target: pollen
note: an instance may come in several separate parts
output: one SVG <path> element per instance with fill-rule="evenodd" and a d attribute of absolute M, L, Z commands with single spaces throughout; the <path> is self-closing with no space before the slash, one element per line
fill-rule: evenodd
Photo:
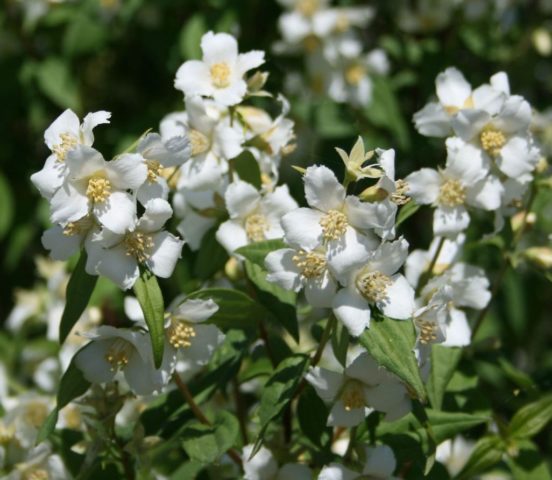
<path fill-rule="evenodd" d="M 92 201 L 96 203 L 102 203 L 106 201 L 109 197 L 111 193 L 111 184 L 109 180 L 103 176 L 95 176 L 89 179 L 87 188 L 86 193 L 87 197 Z"/>
<path fill-rule="evenodd" d="M 404 179 L 400 179 L 395 182 L 395 192 L 392 193 L 390 197 L 392 202 L 400 206 L 406 204 L 412 199 L 406 195 L 409 189 L 408 183 Z"/>
<path fill-rule="evenodd" d="M 459 180 L 452 179 L 448 179 L 440 187 L 438 199 L 438 203 L 447 207 L 453 207 L 461 205 L 465 203 L 466 195 L 465 188 Z"/>
<path fill-rule="evenodd" d="M 10 443 L 13 439 L 15 435 L 15 429 L 14 425 L 6 426 L 0 424 L 0 445 L 6 445 Z"/>
<path fill-rule="evenodd" d="M 230 84 L 230 78 L 231 72 L 230 68 L 227 63 L 223 62 L 218 63 L 214 64 L 210 67 L 210 73 L 213 85 L 217 88 L 227 88 Z"/>
<path fill-rule="evenodd" d="M 36 428 L 40 428 L 48 415 L 48 409 L 47 405 L 43 402 L 37 401 L 31 401 L 25 406 L 25 410 L 23 416 L 24 420 L 29 424 Z"/>
<path fill-rule="evenodd" d="M 188 322 L 184 320 L 171 316 L 170 325 L 167 332 L 168 338 L 171 345 L 176 348 L 186 348 L 191 346 L 191 341 L 196 335 L 194 327 Z"/>
<path fill-rule="evenodd" d="M 506 142 L 506 138 L 503 132 L 494 128 L 490 127 L 483 130 L 480 135 L 480 141 L 483 149 L 492 156 L 498 156 L 500 153 L 500 151 Z"/>
<path fill-rule="evenodd" d="M 63 235 L 71 237 L 69 236 L 79 235 L 89 231 L 93 227 L 93 222 L 92 218 L 88 215 L 74 222 L 68 222 L 63 231 Z"/>
<path fill-rule="evenodd" d="M 337 210 L 332 209 L 327 212 L 320 220 L 320 226 L 322 227 L 323 235 L 324 239 L 329 240 L 336 240 L 342 237 L 345 233 L 348 225 L 348 221 L 347 216 L 343 213 Z"/>
<path fill-rule="evenodd" d="M 130 256 L 134 256 L 139 263 L 145 263 L 150 257 L 150 252 L 154 245 L 152 237 L 142 232 L 138 231 L 127 233 L 124 238 L 123 243 L 126 251 L 126 255 Z"/>
<path fill-rule="evenodd" d="M 416 323 L 419 329 L 420 341 L 423 344 L 428 344 L 436 340 L 437 338 L 436 332 L 436 328 L 435 324 L 429 321 L 425 320 L 417 320 Z"/>
<path fill-rule="evenodd" d="M 362 383 L 356 380 L 349 380 L 344 387 L 340 398 L 344 405 L 345 411 L 350 411 L 354 409 L 363 408 L 365 405 L 365 400 L 363 387 Z"/>
<path fill-rule="evenodd" d="M 358 63 L 354 63 L 346 68 L 344 73 L 345 79 L 348 84 L 352 86 L 358 86 L 366 74 L 366 70 L 362 65 Z"/>
<path fill-rule="evenodd" d="M 370 271 L 359 274 L 356 280 L 356 285 L 361 294 L 370 302 L 373 303 L 384 300 L 387 296 L 387 289 L 393 283 L 390 277 L 378 271 Z"/>
<path fill-rule="evenodd" d="M 309 279 L 321 277 L 325 273 L 327 265 L 326 260 L 323 254 L 318 252 L 308 252 L 304 250 L 299 250 L 292 258 L 293 261 L 301 271 L 301 273 L 305 278 Z"/>
<path fill-rule="evenodd" d="M 267 220 L 265 216 L 260 214 L 254 214 L 247 217 L 245 221 L 245 229 L 247 236 L 251 241 L 256 242 L 264 240 L 266 231 L 270 228 Z"/>
<path fill-rule="evenodd" d="M 110 370 L 114 372 L 125 369 L 124 368 L 128 365 L 132 351 L 132 345 L 127 341 L 121 338 L 116 338 L 112 343 L 109 349 L 105 355 L 105 360 L 111 365 Z"/>
<path fill-rule="evenodd" d="M 319 0 L 300 0 L 297 4 L 296 8 L 298 12 L 305 16 L 312 16 L 319 8 Z"/>
<path fill-rule="evenodd" d="M 28 470 L 23 473 L 21 478 L 23 479 L 21 480 L 49 480 L 50 477 L 47 471 L 43 469 L 37 468 L 33 468 L 32 470 Z"/>
<path fill-rule="evenodd" d="M 197 130 L 191 129 L 188 133 L 188 137 L 189 137 L 192 149 L 192 156 L 195 156 L 204 153 L 209 150 L 210 144 L 209 140 L 205 135 Z"/>
<path fill-rule="evenodd" d="M 61 142 L 53 147 L 52 150 L 56 157 L 59 162 L 64 162 L 66 158 L 68 152 L 78 144 L 78 140 L 72 135 L 68 133 L 61 133 L 60 138 Z"/>
<path fill-rule="evenodd" d="M 152 183 L 156 182 L 157 178 L 160 174 L 162 168 L 161 163 L 155 160 L 148 160 L 146 161 L 147 171 L 147 180 L 151 183 Z"/>

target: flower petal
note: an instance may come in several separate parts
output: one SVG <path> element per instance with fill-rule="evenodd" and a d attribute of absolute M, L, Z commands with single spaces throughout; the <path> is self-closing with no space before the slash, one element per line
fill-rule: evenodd
<path fill-rule="evenodd" d="M 285 289 L 290 290 L 297 291 L 302 287 L 299 269 L 293 260 L 293 257 L 298 253 L 293 249 L 285 248 L 270 252 L 265 259 L 265 266 L 268 272 L 267 279 L 269 282 L 273 282 Z"/>
<path fill-rule="evenodd" d="M 211 84 L 211 77 L 209 71 L 209 67 L 203 62 L 195 60 L 190 60 L 181 65 L 177 71 L 174 83 L 175 88 L 182 91 L 186 96 L 199 95 L 211 95 L 213 88 Z"/>
<path fill-rule="evenodd" d="M 449 237 L 449 238 L 456 237 L 456 235 L 466 229 L 470 221 L 470 217 L 467 211 L 463 206 L 455 207 L 446 207 L 440 206 L 434 210 L 433 229 L 435 235 Z"/>
<path fill-rule="evenodd" d="M 461 109 L 471 93 L 471 87 L 461 72 L 457 69 L 453 67 L 449 67 L 438 75 L 436 79 L 436 93 L 442 105 L 449 106 L 454 106 Z"/>
<path fill-rule="evenodd" d="M 145 211 L 138 222 L 136 228 L 141 231 L 146 232 L 155 232 L 161 230 L 164 224 L 171 218 L 173 211 L 169 203 L 163 199 L 157 198 L 149 201 L 145 206 Z"/>
<path fill-rule="evenodd" d="M 244 218 L 252 212 L 257 206 L 260 200 L 260 194 L 252 185 L 244 181 L 238 180 L 229 185 L 225 195 L 226 206 L 228 210 L 231 219 L 240 218 Z"/>
<path fill-rule="evenodd" d="M 369 327 L 370 323 L 371 313 L 368 302 L 359 294 L 351 288 L 342 288 L 336 295 L 333 300 L 333 311 L 338 320 L 342 322 L 352 336 L 357 337 L 361 335 L 365 329 Z"/>
<path fill-rule="evenodd" d="M 344 379 L 343 374 L 335 372 L 319 367 L 314 367 L 309 369 L 309 370 L 305 376 L 306 381 L 310 383 L 315 389 L 320 398 L 326 403 L 330 403 L 334 401 L 343 385 Z"/>
<path fill-rule="evenodd" d="M 237 249 L 248 244 L 249 242 L 247 235 L 241 223 L 235 220 L 228 220 L 220 225 L 216 233 L 216 240 L 226 249 L 229 254 L 231 254 Z"/>
<path fill-rule="evenodd" d="M 82 236 L 77 234 L 73 235 L 68 235 L 64 234 L 64 228 L 58 225 L 57 225 L 50 228 L 43 233 L 41 240 L 43 247 L 50 251 L 50 257 L 54 260 L 60 260 L 64 261 L 67 260 L 75 253 L 79 250 L 81 246 Z"/>
<path fill-rule="evenodd" d="M 174 316 L 184 319 L 189 322 L 194 323 L 200 323 L 207 320 L 219 310 L 219 306 L 211 299 L 206 300 L 196 299 L 188 299 L 174 308 L 173 313 Z"/>
<path fill-rule="evenodd" d="M 428 168 L 423 168 L 408 175 L 405 179 L 408 185 L 407 195 L 413 198 L 418 204 L 430 204 L 435 202 L 438 198 L 441 181 L 439 173 L 436 170 Z"/>
<path fill-rule="evenodd" d="M 312 166 L 307 169 L 303 178 L 305 186 L 305 197 L 309 206 L 316 208 L 325 212 L 334 209 L 340 210 L 345 199 L 345 189 L 338 181 L 334 173 L 328 168 L 324 166 Z"/>
<path fill-rule="evenodd" d="M 203 55 L 203 61 L 209 64 L 224 62 L 234 62 L 238 56 L 238 45 L 236 40 L 232 35 L 225 33 L 218 33 L 216 34 L 209 30 L 201 39 L 201 47 Z"/>
<path fill-rule="evenodd" d="M 148 268 L 157 276 L 163 278 L 169 278 L 172 274 L 176 265 L 176 263 L 181 256 L 181 253 L 184 242 L 177 237 L 165 231 L 161 231 L 153 235 L 152 238 L 154 246 L 150 256 L 146 261 Z"/>
<path fill-rule="evenodd" d="M 115 191 L 111 193 L 106 201 L 100 203 L 96 202 L 93 207 L 93 212 L 100 223 L 114 233 L 121 234 L 135 226 L 136 218 L 136 205 L 134 197 L 128 193 L 121 191 Z"/>
<path fill-rule="evenodd" d="M 387 316 L 393 319 L 399 319 L 399 320 L 412 318 L 415 309 L 414 290 L 403 275 L 395 275 L 392 279 L 393 283 L 387 288 L 386 292 L 387 296 L 385 300 L 377 303 L 378 308 Z"/>
<path fill-rule="evenodd" d="M 288 213 L 282 217 L 281 222 L 285 235 L 286 242 L 297 249 L 314 250 L 317 246 L 321 244 L 322 236 L 322 229 L 320 225 L 320 221 L 322 214 L 318 211 L 308 208 L 299 208 Z"/>
<path fill-rule="evenodd" d="M 127 290 L 133 286 L 139 275 L 139 270 L 137 262 L 133 256 L 127 255 L 125 250 L 121 247 L 116 247 L 109 249 L 102 249 L 101 256 L 99 261 L 95 267 L 97 272 L 102 275 L 107 277 L 115 283 L 123 290 Z"/>
<path fill-rule="evenodd" d="M 140 154 L 135 154 L 127 153 L 108 163 L 106 168 L 108 172 L 109 179 L 115 188 L 122 190 L 131 189 L 136 189 L 142 185 L 146 180 L 147 176 L 147 168 L 145 164 L 144 159 Z"/>

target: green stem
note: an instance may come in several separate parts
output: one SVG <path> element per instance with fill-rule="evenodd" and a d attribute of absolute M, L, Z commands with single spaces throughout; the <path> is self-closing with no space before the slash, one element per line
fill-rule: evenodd
<path fill-rule="evenodd" d="M 430 263 L 427 270 L 422 274 L 420 278 L 419 283 L 416 289 L 416 296 L 418 296 L 433 275 L 433 271 L 445 242 L 445 237 L 440 237 L 438 245 Z"/>

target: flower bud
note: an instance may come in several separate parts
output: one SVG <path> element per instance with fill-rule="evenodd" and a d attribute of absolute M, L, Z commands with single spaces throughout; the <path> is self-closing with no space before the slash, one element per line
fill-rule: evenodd
<path fill-rule="evenodd" d="M 547 269 L 552 268 L 552 247 L 539 246 L 541 247 L 533 247 L 529 248 L 523 252 L 524 259 L 526 259 L 536 266 L 540 268 Z"/>

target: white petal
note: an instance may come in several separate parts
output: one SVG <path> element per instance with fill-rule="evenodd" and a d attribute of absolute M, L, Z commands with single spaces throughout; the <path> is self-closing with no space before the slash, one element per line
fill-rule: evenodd
<path fill-rule="evenodd" d="M 161 229 L 166 222 L 171 218 L 173 212 L 169 202 L 159 198 L 150 200 L 145 206 L 145 211 L 139 220 L 136 228 L 144 232 L 155 232 Z"/>
<path fill-rule="evenodd" d="M 206 63 L 210 64 L 222 62 L 232 62 L 238 57 L 238 45 L 236 40 L 233 36 L 226 33 L 219 33 L 215 34 L 211 31 L 209 31 L 201 38 L 201 47 L 203 55 L 203 59 Z"/>
<path fill-rule="evenodd" d="M 532 148 L 528 138 L 519 136 L 513 136 L 502 148 L 500 154 L 496 159 L 496 163 L 501 171 L 508 176 L 515 179 L 525 174 L 532 172 L 536 165 L 539 157 L 537 149 Z"/>
<path fill-rule="evenodd" d="M 315 389 L 317 393 L 324 402 L 329 403 L 333 402 L 341 389 L 343 384 L 344 378 L 342 374 L 318 367 L 312 367 L 305 376 L 305 378 Z"/>
<path fill-rule="evenodd" d="M 93 207 L 93 213 L 101 224 L 113 232 L 119 234 L 123 233 L 134 226 L 136 221 L 136 204 L 134 198 L 128 193 L 120 191 L 113 191 L 105 202 L 95 203 Z"/>
<path fill-rule="evenodd" d="M 471 330 L 466 317 L 465 313 L 460 310 L 452 309 L 450 312 L 450 322 L 446 329 L 446 341 L 441 345 L 451 347 L 461 347 L 469 345 L 471 342 Z"/>
<path fill-rule="evenodd" d="M 154 182 L 147 181 L 142 184 L 139 188 L 136 193 L 136 198 L 141 204 L 145 206 L 150 200 L 157 199 L 167 200 L 169 192 L 169 188 L 165 179 L 161 177 L 157 177 Z"/>
<path fill-rule="evenodd" d="M 466 195 L 466 200 L 469 205 L 491 211 L 500 208 L 502 196 L 504 189 L 499 179 L 493 175 L 488 175 L 488 176 L 479 181 L 467 188 Z"/>
<path fill-rule="evenodd" d="M 126 316 L 133 321 L 137 322 L 144 323 L 144 316 L 142 308 L 136 298 L 131 296 L 125 296 L 124 301 L 124 311 Z"/>
<path fill-rule="evenodd" d="M 112 343 L 110 338 L 105 340 L 93 340 L 79 351 L 75 356 L 74 360 L 75 364 L 83 373 L 85 378 L 92 383 L 104 383 L 109 382 L 114 378 L 114 373 L 111 369 L 111 365 L 105 360 L 106 355 Z"/>
<path fill-rule="evenodd" d="M 66 162 L 69 172 L 69 179 L 83 179 L 92 175 L 97 172 L 105 170 L 107 163 L 100 152 L 99 152 L 93 148 L 83 145 L 79 145 L 67 153 Z"/>
<path fill-rule="evenodd" d="M 228 220 L 220 225 L 216 233 L 216 240 L 226 249 L 229 254 L 231 254 L 237 249 L 248 244 L 249 242 L 247 235 L 242 225 L 238 221 L 232 220 Z"/>
<path fill-rule="evenodd" d="M 254 445 L 248 445 L 243 448 L 243 467 L 245 475 L 244 476 L 245 480 L 269 480 L 274 478 L 278 470 L 278 466 L 276 461 L 269 450 L 264 447 L 261 447 L 253 458 L 249 458 L 253 450 Z"/>
<path fill-rule="evenodd" d="M 283 215 L 298 208 L 298 204 L 291 196 L 287 185 L 277 187 L 273 192 L 267 194 L 261 202 L 262 210 L 268 218 L 279 220 Z"/>
<path fill-rule="evenodd" d="M 490 167 L 487 155 L 480 148 L 468 143 L 457 137 L 450 137 L 446 140 L 447 154 L 447 160 L 446 167 L 443 174 L 448 177 L 460 180 L 465 185 L 471 185 L 484 177 L 488 172 Z"/>
<path fill-rule="evenodd" d="M 532 116 L 531 107 L 527 101 L 521 96 L 516 95 L 514 96 L 510 96 L 506 101 L 503 108 L 500 112 L 497 119 L 495 119 L 493 123 L 502 131 L 509 134 L 521 133 L 525 133 L 528 129 L 530 125 Z"/>
<path fill-rule="evenodd" d="M 77 190 L 74 186 L 69 183 L 65 183 L 58 189 L 52 198 L 50 203 L 51 209 L 51 219 L 52 223 L 63 223 L 74 222 L 87 215 L 89 210 L 89 200 L 85 195 Z"/>
<path fill-rule="evenodd" d="M 333 304 L 333 299 L 337 289 L 337 283 L 327 271 L 321 278 L 313 279 L 308 279 L 305 281 L 304 288 L 305 296 L 308 304 L 316 308 L 331 308 Z"/>
<path fill-rule="evenodd" d="M 265 265 L 268 272 L 267 279 L 268 281 L 276 283 L 284 289 L 289 290 L 298 291 L 301 287 L 300 273 L 298 268 L 292 258 L 298 253 L 293 249 L 286 248 L 273 251 L 268 254 L 265 259 Z"/>
<path fill-rule="evenodd" d="M 377 302 L 377 306 L 387 316 L 393 319 L 408 319 L 412 317 L 415 309 L 414 295 L 414 291 L 404 276 L 400 275 L 396 275 L 392 278 L 393 282 L 386 290 L 387 298 L 381 302 Z"/>
<path fill-rule="evenodd" d="M 183 358 L 187 362 L 202 366 L 206 365 L 211 358 L 214 352 L 224 338 L 224 334 L 214 325 L 194 325 L 195 336 L 191 341 L 191 346 L 181 349 L 180 350 L 180 358 Z"/>
<path fill-rule="evenodd" d="M 258 67 L 265 62 L 265 52 L 257 50 L 238 55 L 237 68 L 241 75 L 250 70 Z"/>
<path fill-rule="evenodd" d="M 215 219 L 199 215 L 192 211 L 189 211 L 184 217 L 177 227 L 178 231 L 191 249 L 195 251 L 199 249 L 205 233 L 213 227 L 215 223 Z"/>
<path fill-rule="evenodd" d="M 94 141 L 93 129 L 98 125 L 111 123 L 110 122 L 111 113 L 106 111 L 99 111 L 93 112 L 87 114 L 84 119 L 81 127 L 81 131 L 83 136 L 84 143 L 91 146 Z"/>
<path fill-rule="evenodd" d="M 364 262 L 369 258 L 377 246 L 377 243 L 372 236 L 363 235 L 351 227 L 347 227 L 345 234 L 339 240 L 332 240 L 327 243 L 327 258 L 328 264 L 334 276 L 341 281 L 344 277 L 348 277 L 348 274 L 351 268 Z M 342 283 L 346 283 L 343 279 Z"/>
<path fill-rule="evenodd" d="M 324 466 L 319 475 L 317 480 L 354 480 L 358 478 L 359 474 L 339 464 L 331 464 L 328 466 Z"/>
<path fill-rule="evenodd" d="M 56 155 L 50 155 L 46 161 L 42 169 L 31 176 L 31 180 L 33 184 L 39 191 L 42 196 L 47 199 L 50 199 L 61 185 L 66 177 L 67 173 L 66 165 L 62 162 L 58 162 Z"/>
<path fill-rule="evenodd" d="M 288 213 L 282 217 L 281 222 L 285 235 L 286 242 L 297 249 L 314 250 L 317 246 L 321 244 L 322 236 L 322 229 L 320 225 L 321 213 L 315 210 L 308 208 L 299 208 Z"/>
<path fill-rule="evenodd" d="M 230 184 L 225 194 L 225 199 L 230 218 L 244 218 L 256 208 L 260 200 L 260 194 L 252 185 L 246 182 L 239 180 Z"/>
<path fill-rule="evenodd" d="M 136 189 L 142 185 L 146 180 L 147 176 L 147 168 L 144 162 L 144 158 L 139 154 L 133 154 L 127 153 L 108 163 L 106 168 L 108 171 L 109 179 L 115 188 L 122 190 L 131 189 Z"/>
<path fill-rule="evenodd" d="M 107 277 L 119 286 L 122 290 L 126 290 L 132 287 L 139 275 L 139 269 L 136 259 L 132 256 L 126 255 L 126 251 L 119 247 L 108 249 L 103 249 L 100 262 L 95 266 L 98 273 Z"/>
<path fill-rule="evenodd" d="M 356 357 L 346 368 L 345 372 L 348 377 L 359 380 L 366 385 L 378 385 L 385 377 L 385 372 L 371 356 L 367 352 L 363 352 Z"/>
<path fill-rule="evenodd" d="M 471 141 L 478 136 L 483 128 L 490 122 L 491 118 L 490 114 L 484 110 L 470 109 L 466 110 L 462 110 L 455 115 L 451 120 L 451 124 L 455 133 L 465 141 Z"/>
<path fill-rule="evenodd" d="M 505 97 L 504 93 L 489 85 L 483 85 L 474 90 L 472 95 L 474 108 L 484 110 L 491 115 L 496 115 L 504 105 Z"/>
<path fill-rule="evenodd" d="M 430 204 L 436 201 L 439 194 L 439 190 L 441 182 L 440 175 L 436 170 L 428 168 L 423 168 L 408 175 L 405 179 L 408 185 L 408 189 L 407 194 L 420 204 Z"/>
<path fill-rule="evenodd" d="M 366 450 L 366 456 L 367 460 L 363 469 L 363 473 L 377 477 L 377 478 L 386 479 L 391 477 L 397 465 L 397 463 L 393 452 L 389 446 L 385 445 L 381 445 L 373 448 L 367 447 Z"/>
<path fill-rule="evenodd" d="M 436 89 L 437 95 L 441 103 L 446 106 L 454 106 L 458 108 L 462 108 L 465 102 L 471 94 L 471 87 L 461 72 L 457 68 L 451 67 L 438 75 L 436 79 Z"/>
<path fill-rule="evenodd" d="M 385 242 L 374 252 L 372 257 L 369 262 L 370 269 L 374 271 L 378 271 L 387 275 L 393 275 L 404 263 L 408 255 L 409 243 L 402 237 L 392 242 Z"/>
<path fill-rule="evenodd" d="M 63 234 L 64 228 L 58 225 L 57 225 L 50 228 L 43 233 L 41 240 L 43 247 L 50 251 L 50 257 L 54 260 L 60 260 L 65 261 L 80 249 L 81 246 L 82 236 L 78 235 L 67 235 Z"/>
<path fill-rule="evenodd" d="M 141 356 L 134 353 L 130 358 L 129 362 L 124 369 L 124 376 L 130 387 L 137 395 L 148 395 L 161 390 L 163 386 L 162 375 L 154 370 L 152 361 L 144 362 Z M 150 348 L 150 356 L 151 354 L 151 346 Z"/>
<path fill-rule="evenodd" d="M 229 106 L 238 104 L 242 101 L 247 91 L 247 85 L 245 81 L 240 79 L 236 79 L 226 88 L 216 88 L 212 93 L 213 99 L 222 105 Z"/>
<path fill-rule="evenodd" d="M 244 141 L 244 136 L 236 129 L 222 123 L 216 126 L 213 137 L 213 150 L 217 156 L 221 157 L 226 160 L 233 159 L 242 153 L 243 149 L 242 144 Z"/>
<path fill-rule="evenodd" d="M 508 77 L 505 72 L 498 72 L 491 77 L 490 80 L 491 85 L 496 89 L 502 92 L 507 96 L 510 96 L 510 87 Z"/>
<path fill-rule="evenodd" d="M 74 139 L 79 139 L 80 122 L 78 117 L 72 110 L 67 109 L 55 119 L 45 132 L 44 135 L 44 139 L 46 144 L 51 151 L 54 146 L 61 144 L 60 134 L 70 134 Z"/>
<path fill-rule="evenodd" d="M 440 103 L 431 102 L 422 108 L 422 109 L 415 113 L 413 118 L 414 120 L 415 126 L 419 133 L 425 136 L 436 137 L 446 137 L 451 132 L 450 118 Z"/>
<path fill-rule="evenodd" d="M 345 190 L 339 182 L 332 171 L 328 168 L 324 166 L 310 166 L 307 170 L 303 178 L 305 185 L 305 197 L 309 206 L 326 212 L 332 209 L 341 209 L 345 198 Z"/>
<path fill-rule="evenodd" d="M 186 96 L 197 95 L 210 95 L 213 90 L 211 83 L 211 79 L 208 66 L 201 61 L 191 60 L 181 65 L 177 71 L 174 83 L 175 88 L 182 91 Z"/>
<path fill-rule="evenodd" d="M 194 299 L 188 299 L 173 309 L 173 314 L 178 317 L 192 323 L 197 323 L 204 322 L 217 312 L 219 309 L 218 305 L 211 299 L 206 300 Z"/>
<path fill-rule="evenodd" d="M 369 327 L 370 323 L 371 313 L 369 305 L 367 301 L 355 291 L 348 288 L 344 288 L 339 291 L 334 298 L 333 303 L 333 311 L 337 319 L 341 321 L 346 327 L 349 332 L 352 336 L 357 337 L 361 335 L 365 329 Z"/>
<path fill-rule="evenodd" d="M 155 275 L 162 278 L 169 278 L 173 273 L 177 260 L 181 257 L 181 253 L 184 242 L 173 235 L 165 231 L 162 231 L 153 235 L 152 238 L 154 246 L 150 256 L 146 261 L 146 264 Z"/>
<path fill-rule="evenodd" d="M 454 237 L 459 233 L 466 229 L 470 221 L 470 217 L 467 211 L 464 207 L 446 207 L 440 206 L 434 210 L 433 227 L 434 234 L 438 236 Z"/>

